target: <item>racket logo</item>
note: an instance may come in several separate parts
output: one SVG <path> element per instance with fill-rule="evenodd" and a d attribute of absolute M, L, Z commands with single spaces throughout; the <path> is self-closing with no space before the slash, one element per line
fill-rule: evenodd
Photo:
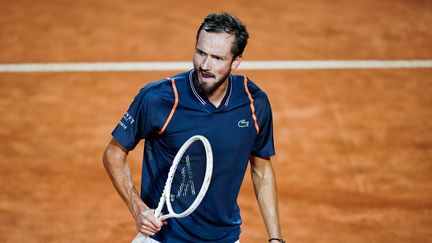
<path fill-rule="evenodd" d="M 176 198 L 178 199 L 182 197 L 187 196 L 190 187 L 190 191 L 193 196 L 196 194 L 195 187 L 193 180 L 193 177 L 190 162 L 190 158 L 188 154 L 185 158 L 186 164 L 186 165 L 181 168 L 181 175 L 182 179 L 180 187 L 180 189 L 178 190 L 176 195 L 171 194 L 170 199 L 173 202 Z"/>

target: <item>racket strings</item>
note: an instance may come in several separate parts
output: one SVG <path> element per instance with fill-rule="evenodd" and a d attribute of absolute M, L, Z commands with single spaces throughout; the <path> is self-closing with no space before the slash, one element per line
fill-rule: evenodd
<path fill-rule="evenodd" d="M 180 213 L 186 210 L 195 200 L 204 182 L 206 167 L 206 154 L 204 146 L 200 141 L 196 141 L 186 150 L 181 159 L 173 178 L 171 187 L 170 202 L 175 213 Z"/>

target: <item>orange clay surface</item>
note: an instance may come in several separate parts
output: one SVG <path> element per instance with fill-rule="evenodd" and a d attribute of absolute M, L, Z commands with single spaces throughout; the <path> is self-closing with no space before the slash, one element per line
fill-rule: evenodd
<path fill-rule="evenodd" d="M 432 242 L 432 69 L 364 69 L 360 70 L 332 70 L 236 71 L 246 74 L 266 91 L 272 103 L 277 154 L 272 160 L 277 175 L 281 227 L 287 242 L 306 243 Z M 3 0 L 0 4 L 0 63 L 90 62 L 119 61 L 191 61 L 196 31 L 203 17 L 211 12 L 224 10 L 234 13 L 248 25 L 251 36 L 244 60 L 432 59 L 432 1 L 373 0 L 249 1 L 132 1 Z M 133 220 L 111 183 L 103 168 L 101 158 L 111 132 L 140 88 L 149 82 L 177 73 L 173 71 L 158 72 L 0 73 L 0 242 L 129 242 L 136 233 Z M 247 174 L 239 199 L 243 219 L 241 243 L 267 242 L 267 235 L 255 198 L 250 179 Z M 135 182 L 139 185 L 142 150 L 142 143 L 129 156 Z"/>

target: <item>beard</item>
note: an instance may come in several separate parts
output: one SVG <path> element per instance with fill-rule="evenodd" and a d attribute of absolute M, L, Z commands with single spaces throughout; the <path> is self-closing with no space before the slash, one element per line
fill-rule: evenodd
<path fill-rule="evenodd" d="M 214 84 L 210 85 L 209 84 L 205 82 L 201 82 L 199 79 L 198 73 L 197 73 L 193 79 L 193 84 L 198 93 L 203 96 L 208 97 L 212 95 L 227 79 L 230 74 L 230 72 L 228 72 L 220 79 L 215 82 Z M 198 72 L 203 72 L 199 69 L 195 71 Z M 215 77 L 215 75 L 211 74 L 208 74 L 213 76 L 211 77 Z"/>

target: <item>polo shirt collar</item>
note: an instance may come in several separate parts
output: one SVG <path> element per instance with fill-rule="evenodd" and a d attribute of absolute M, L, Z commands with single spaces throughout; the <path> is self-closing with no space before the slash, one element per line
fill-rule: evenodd
<path fill-rule="evenodd" d="M 189 73 L 189 84 L 192 91 L 194 95 L 202 105 L 207 105 L 208 101 L 206 97 L 202 97 L 195 88 L 193 84 L 193 80 L 195 73 L 195 69 L 192 69 Z M 222 100 L 224 107 L 228 106 L 230 100 L 232 95 L 232 75 L 230 74 L 228 78 L 228 91 L 225 95 L 223 102 Z"/>

